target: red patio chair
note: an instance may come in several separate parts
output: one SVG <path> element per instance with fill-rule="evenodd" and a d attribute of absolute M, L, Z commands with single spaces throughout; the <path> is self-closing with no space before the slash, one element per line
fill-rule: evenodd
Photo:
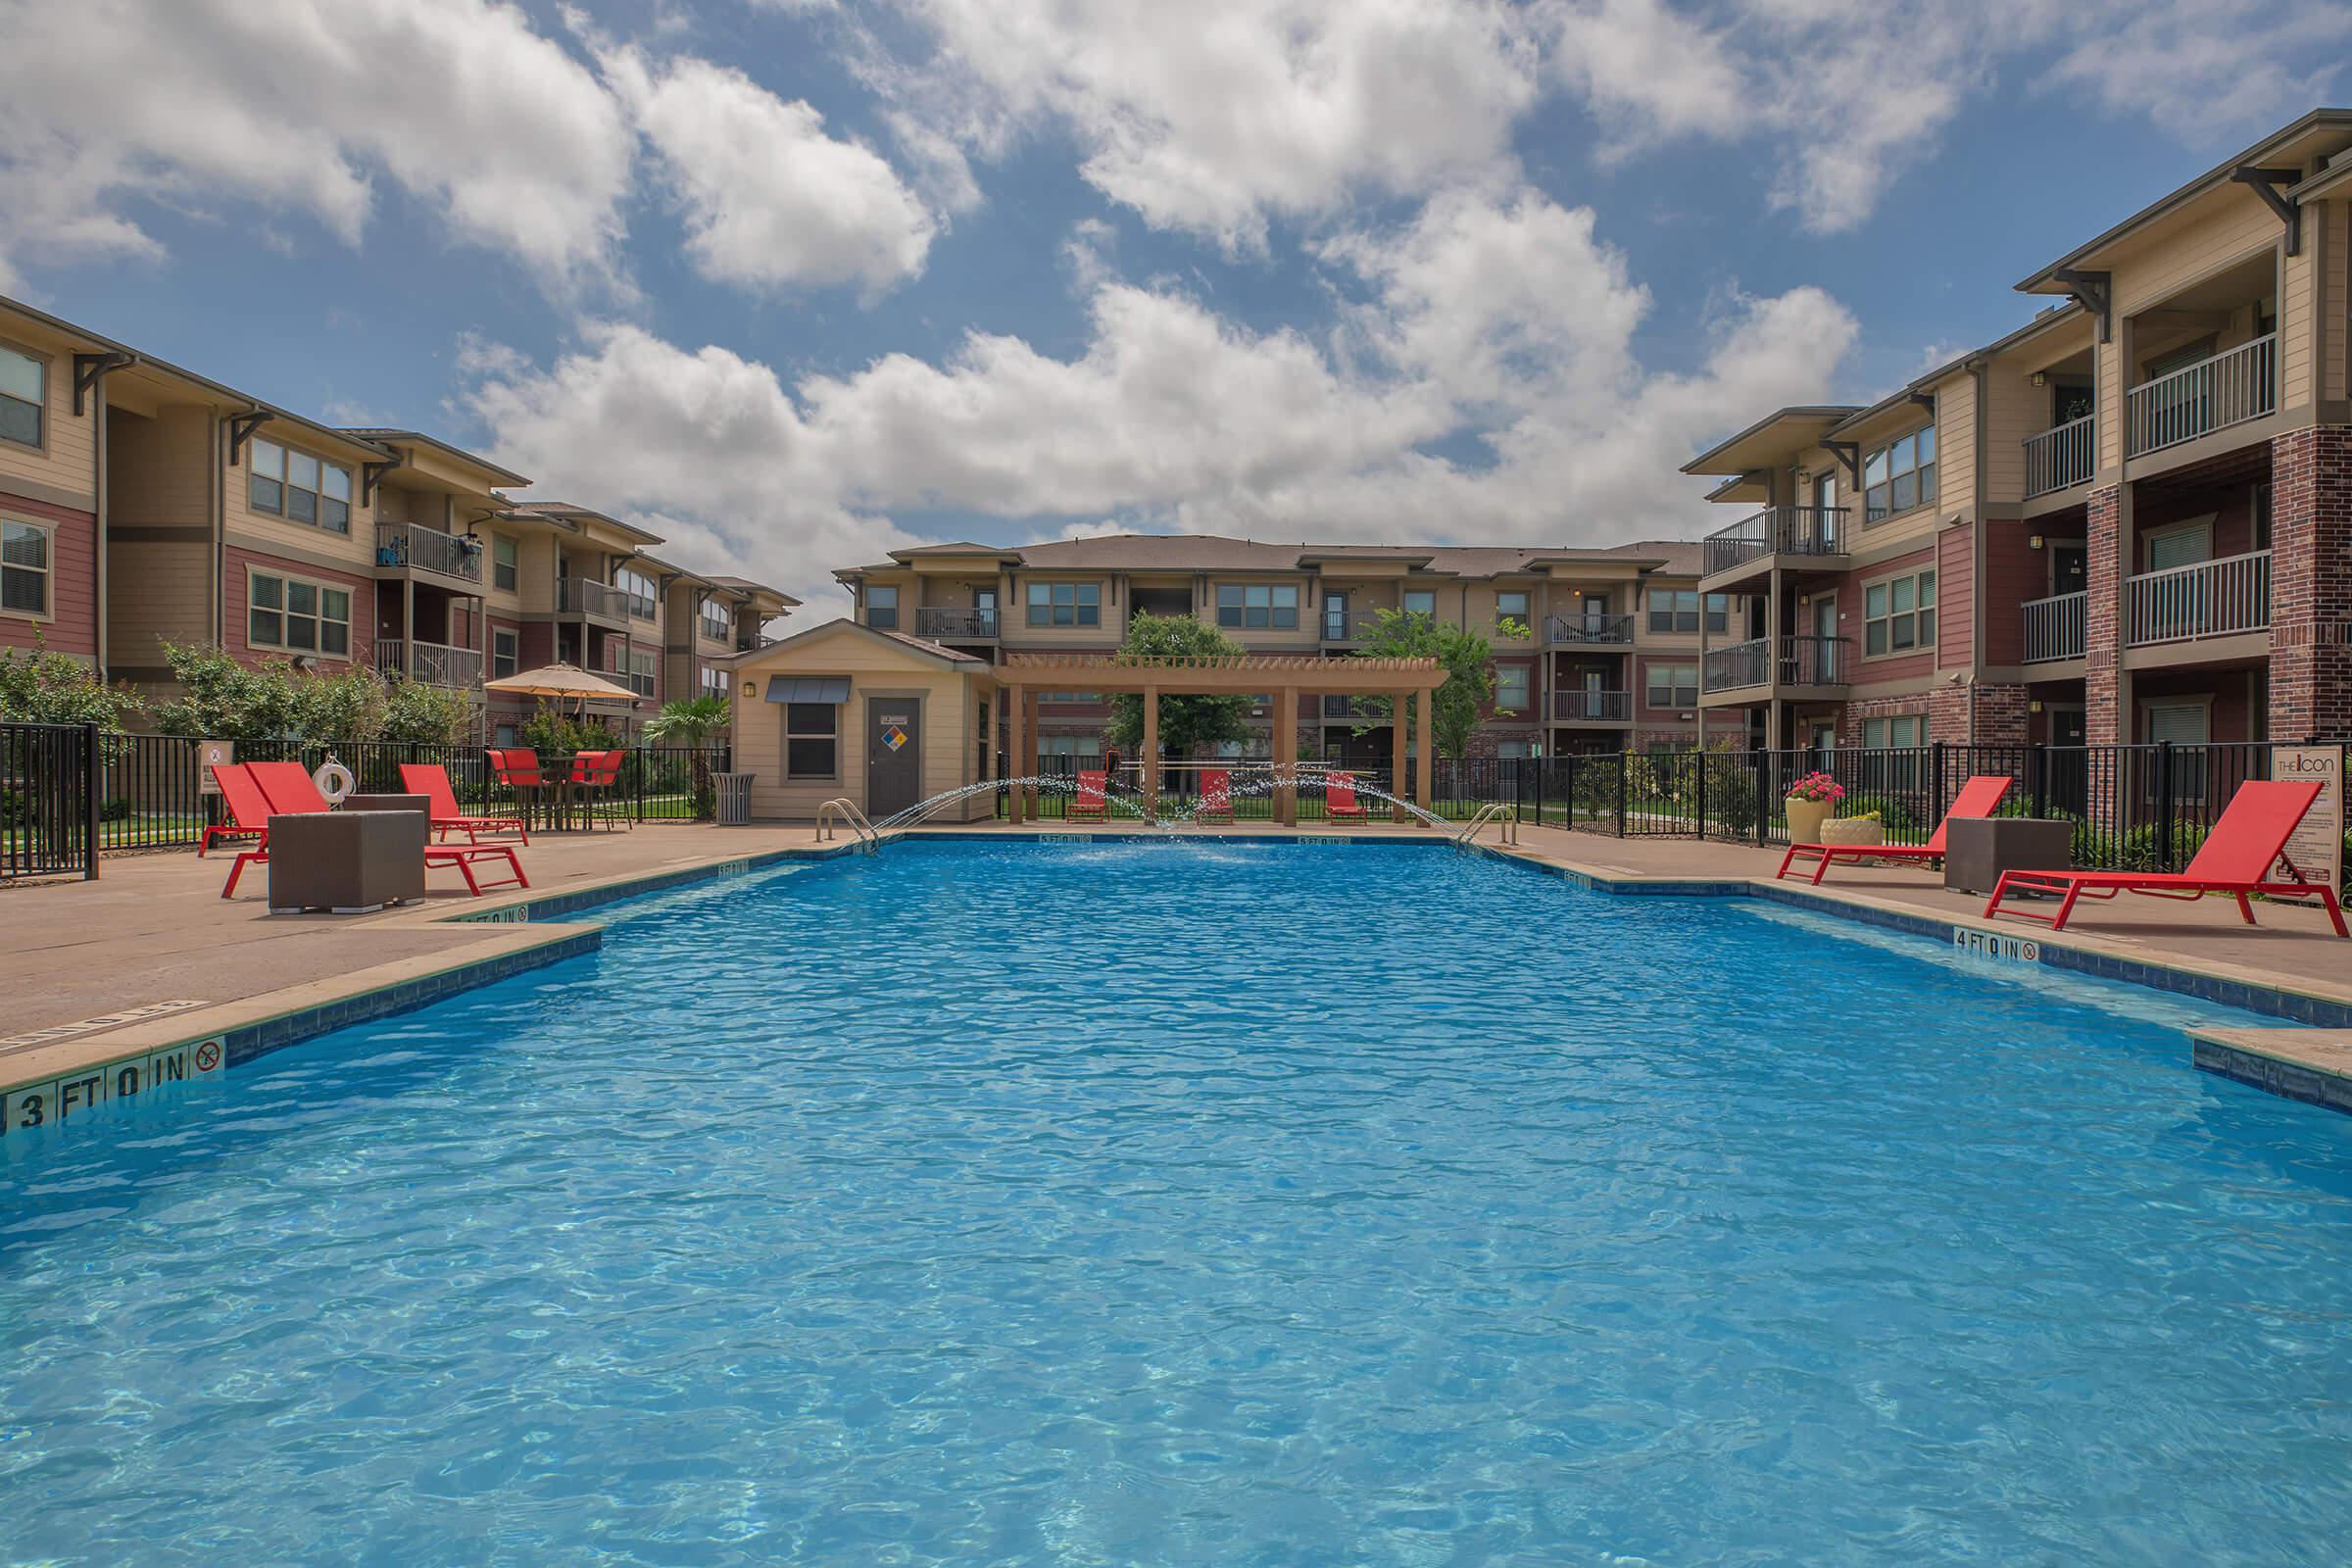
<path fill-rule="evenodd" d="M 2178 873 L 2112 871 L 2011 870 L 2003 873 L 1984 911 L 1987 918 L 2002 912 L 2050 924 L 2054 931 L 2063 930 L 2079 898 L 2112 899 L 2123 893 L 2192 901 L 2212 892 L 2232 895 L 2245 924 L 2256 924 L 2249 897 L 2255 894 L 2277 899 L 2319 899 L 2339 937 L 2351 936 L 2334 889 L 2324 882 L 2308 882 L 2289 861 L 2285 880 L 2273 876 L 2286 843 L 2322 791 L 2319 782 L 2253 780 L 2242 783 L 2184 871 Z M 2018 908 L 2002 911 L 2003 900 L 2021 891 L 2063 895 L 2054 915 Z"/>
<path fill-rule="evenodd" d="M 227 823 L 207 826 L 200 837 L 199 858 L 203 858 L 216 839 L 251 838 L 259 841 L 258 847 L 266 847 L 270 808 L 268 800 L 243 764 L 213 764 L 212 770 L 230 819 Z"/>
<path fill-rule="evenodd" d="M 469 843 L 479 842 L 475 835 L 482 832 L 514 831 L 526 847 L 529 843 L 526 824 L 520 816 L 470 816 L 461 810 L 444 764 L 403 763 L 399 769 L 404 789 L 409 793 L 426 795 L 432 830 L 439 839 L 453 831 L 466 832 Z"/>
<path fill-rule="evenodd" d="M 1869 859 L 1936 861 L 1944 858 L 1947 825 L 1953 820 L 1989 817 L 2014 781 L 2007 775 L 1982 775 L 1968 779 L 1929 840 L 1921 846 L 1792 844 L 1776 873 L 1776 880 L 1787 875 L 1792 862 L 1802 857 L 1816 861 L 1810 881 L 1817 886 L 1830 865 L 1839 860 L 1858 862 Z"/>
<path fill-rule="evenodd" d="M 486 749 L 486 758 L 493 783 L 508 789 L 515 802 L 518 814 L 526 816 L 551 787 L 553 782 L 543 773 L 534 750 L 527 748 Z"/>
<path fill-rule="evenodd" d="M 620 812 L 614 795 L 626 753 L 619 749 L 579 753 L 575 756 L 566 784 L 569 792 L 581 805 L 583 817 L 600 816 L 609 823 L 616 819 L 626 820 L 626 812 Z"/>
<path fill-rule="evenodd" d="M 457 868 L 473 896 L 510 885 L 528 889 L 530 885 L 511 846 L 428 847 L 424 853 L 425 868 Z M 244 763 L 266 800 L 270 814 L 294 815 L 323 812 L 330 808 L 309 773 L 294 761 Z M 269 856 L 266 833 L 259 848 L 239 853 L 222 891 L 223 900 L 232 899 L 244 868 L 251 863 L 268 863 Z M 476 861 L 504 858 L 513 873 L 510 879 L 483 885 L 474 874 Z"/>
<path fill-rule="evenodd" d="M 1356 776 L 1353 772 L 1334 770 L 1326 773 L 1326 814 L 1328 819 L 1365 819 L 1368 813 L 1356 795 Z"/>
<path fill-rule="evenodd" d="M 1196 812 L 1196 819 L 1232 822 L 1233 818 L 1230 769 L 1204 769 L 1200 773 L 1200 803 Z"/>
<path fill-rule="evenodd" d="M 1077 775 L 1077 792 L 1065 813 L 1067 819 L 1101 821 L 1104 818 L 1107 770 L 1082 770 Z"/>

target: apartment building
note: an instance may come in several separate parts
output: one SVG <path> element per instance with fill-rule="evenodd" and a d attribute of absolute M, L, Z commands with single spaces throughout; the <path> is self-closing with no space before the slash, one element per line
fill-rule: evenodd
<path fill-rule="evenodd" d="M 1728 630 L 1708 626 L 1698 708 L 1713 736 L 1776 745 L 2253 740 L 2352 734 L 2352 389 L 2347 386 L 2352 110 L 2309 114 L 2041 269 L 2017 287 L 2061 300 L 2001 340 L 1943 365 L 1872 406 L 1775 410 L 1684 468 L 1723 480 L 1710 496 L 1748 514 L 1702 540 L 1700 591 L 1729 600 Z"/>
<path fill-rule="evenodd" d="M 484 680 L 561 659 L 604 674 L 634 693 L 601 714 L 627 733 L 671 693 L 710 689 L 713 671 L 795 601 L 748 579 L 700 577 L 645 554 L 659 537 L 582 507 L 508 497 L 530 479 L 418 431 L 327 426 L 15 302 L 0 300 L 0 646 L 47 646 L 157 697 L 172 690 L 161 643 L 217 645 L 245 660 L 283 658 L 321 669 L 356 664 L 475 696 L 487 733 L 511 736 L 529 703 L 490 699 Z M 682 615 L 680 644 L 672 650 L 667 622 Z"/>
<path fill-rule="evenodd" d="M 854 596 L 856 619 L 999 663 L 1008 652 L 1115 650 L 1137 613 L 1198 617 L 1252 652 L 1344 656 L 1362 647 L 1380 611 L 1414 612 L 1482 630 L 1493 640 L 1495 691 L 1473 744 L 1473 755 L 1517 758 L 1688 743 L 1695 720 L 1703 625 L 1728 615 L 1728 599 L 1704 600 L 1697 590 L 1698 548 L 1690 542 L 1642 543 L 1599 550 L 1278 544 L 1212 536 L 1123 535 L 1007 548 L 959 543 L 895 551 L 886 562 L 835 573 Z M 1385 766 L 1391 755 L 1386 726 L 1357 735 L 1362 718 L 1344 696 L 1318 696 L 1295 740 L 1305 755 Z M 1110 709 L 1096 693 L 1050 693 L 1041 706 L 1041 753 L 1086 757 L 1100 754 Z M 1262 735 L 1243 750 L 1272 756 L 1271 709 L 1251 714 Z"/>

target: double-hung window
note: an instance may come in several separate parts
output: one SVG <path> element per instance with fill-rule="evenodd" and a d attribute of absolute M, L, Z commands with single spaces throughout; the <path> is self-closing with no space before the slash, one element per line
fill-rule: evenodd
<path fill-rule="evenodd" d="M 655 694 L 658 651 L 645 649 L 632 649 L 629 658 L 629 679 L 632 690 L 641 698 L 652 698 Z"/>
<path fill-rule="evenodd" d="M 1405 590 L 1402 595 L 1402 610 L 1405 614 L 1429 616 L 1434 620 L 1436 612 L 1436 593 L 1430 590 Z"/>
<path fill-rule="evenodd" d="M 658 588 L 654 578 L 643 570 L 627 565 L 615 567 L 612 586 L 623 596 L 628 612 L 635 618 L 651 621 L 657 618 Z"/>
<path fill-rule="evenodd" d="M 899 625 L 899 588 L 894 585 L 869 585 L 865 591 L 866 609 L 866 623 L 870 628 L 882 630 L 897 630 Z"/>
<path fill-rule="evenodd" d="M 252 511 L 283 516 L 288 520 L 339 533 L 349 533 L 352 481 L 351 469 L 300 451 L 256 438 L 247 443 L 248 504 Z"/>
<path fill-rule="evenodd" d="M 346 589 L 277 574 L 256 571 L 249 573 L 248 641 L 253 648 L 347 659 L 351 651 L 351 593 Z"/>
<path fill-rule="evenodd" d="M 714 600 L 707 600 L 702 603 L 699 612 L 699 622 L 702 635 L 708 639 L 724 642 L 731 636 L 730 612 L 724 604 Z"/>
<path fill-rule="evenodd" d="M 1032 626 L 1089 627 L 1101 625 L 1101 588 L 1099 583 L 1067 583 L 1032 582 L 1027 585 L 1027 623 Z"/>
<path fill-rule="evenodd" d="M 1937 494 L 1936 469 L 1936 427 L 1932 424 L 1867 454 L 1863 473 L 1866 521 L 1875 522 L 1936 501 Z"/>
<path fill-rule="evenodd" d="M 1650 708 L 1659 709 L 1694 707 L 1697 701 L 1697 665 L 1651 662 L 1645 665 L 1645 700 Z"/>
<path fill-rule="evenodd" d="M 493 586 L 499 591 L 517 592 L 519 579 L 518 545 L 514 539 L 503 536 L 493 536 L 492 548 L 493 565 Z"/>
<path fill-rule="evenodd" d="M 1495 596 L 1495 615 L 1498 628 L 1503 622 L 1511 622 L 1524 629 L 1531 625 L 1530 595 L 1524 591 L 1498 591 Z"/>
<path fill-rule="evenodd" d="M 729 694 L 729 674 L 724 668 L 705 667 L 700 671 L 701 693 L 706 698 L 726 698 Z"/>
<path fill-rule="evenodd" d="M 1865 719 L 1863 725 L 1863 744 L 1866 749 L 1905 749 L 1920 746 L 1924 728 L 1924 719 L 1919 715 L 1892 715 Z"/>
<path fill-rule="evenodd" d="M 1936 571 L 1928 570 L 1868 585 L 1865 589 L 1865 656 L 1878 656 L 1936 646 Z"/>
<path fill-rule="evenodd" d="M 46 361 L 15 350 L 0 346 L 0 438 L 37 448 L 43 444 L 46 431 Z"/>
<path fill-rule="evenodd" d="M 838 776 L 838 746 L 839 705 L 823 703 L 790 703 L 786 705 L 786 776 L 790 779 L 830 780 Z"/>
<path fill-rule="evenodd" d="M 0 523 L 0 612 L 43 617 L 51 612 L 52 531 L 37 524 L 9 520 Z"/>
<path fill-rule="evenodd" d="M 1222 627 L 1249 629 L 1296 629 L 1298 624 L 1298 588 L 1295 585 L 1220 585 L 1217 590 L 1218 624 Z"/>
<path fill-rule="evenodd" d="M 1524 711 L 1529 707 L 1529 667 L 1523 664 L 1501 664 L 1495 666 L 1494 706 L 1497 711 Z"/>
<path fill-rule="evenodd" d="M 515 674 L 518 666 L 518 631 L 507 628 L 493 628 L 491 635 L 491 666 L 492 678 L 502 678 Z"/>

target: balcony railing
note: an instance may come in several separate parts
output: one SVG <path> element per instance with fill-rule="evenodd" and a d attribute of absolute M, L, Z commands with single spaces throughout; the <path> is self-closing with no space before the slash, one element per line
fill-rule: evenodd
<path fill-rule="evenodd" d="M 1844 685 L 1849 680 L 1850 639 L 1808 636 L 1786 636 L 1778 638 L 1762 638 L 1707 652 L 1703 686 L 1710 693 L 1770 685 L 1815 687 Z"/>
<path fill-rule="evenodd" d="M 609 585 L 595 580 L 566 576 L 559 578 L 559 612 L 565 613 L 585 613 L 617 619 L 626 617 L 628 611 L 625 597 Z"/>
<path fill-rule="evenodd" d="M 377 565 L 420 569 L 476 583 L 482 581 L 482 552 L 477 542 L 412 523 L 379 524 L 376 531 Z"/>
<path fill-rule="evenodd" d="M 379 674 L 400 674 L 424 685 L 463 689 L 478 687 L 484 674 L 482 653 L 472 649 L 420 641 L 410 643 L 387 636 L 376 643 L 376 666 Z"/>
<path fill-rule="evenodd" d="M 1385 716 L 1367 708 L 1363 699 L 1326 694 L 1322 699 L 1322 717 L 1327 721 L 1366 720 Z"/>
<path fill-rule="evenodd" d="M 2136 457 L 2274 413 L 2277 405 L 2277 336 L 2273 333 L 2130 389 L 2128 400 L 2128 452 Z"/>
<path fill-rule="evenodd" d="M 1630 693 L 1622 691 L 1576 689 L 1556 691 L 1552 694 L 1552 715 L 1555 720 L 1577 722 L 1625 722 L 1632 709 Z"/>
<path fill-rule="evenodd" d="M 1545 641 L 1549 643 L 1588 644 L 1631 644 L 1634 633 L 1634 617 L 1629 614 L 1613 614 L 1595 612 L 1548 615 L 1544 622 Z"/>
<path fill-rule="evenodd" d="M 2029 663 L 2083 658 L 2086 650 L 2086 592 L 2076 591 L 2025 603 L 2022 607 L 2024 662 Z"/>
<path fill-rule="evenodd" d="M 752 652 L 771 645 L 776 639 L 761 630 L 748 629 L 739 631 L 736 638 L 736 652 Z"/>
<path fill-rule="evenodd" d="M 915 612 L 915 634 L 926 639 L 984 640 L 999 636 L 999 613 L 995 608 L 917 608 Z"/>
<path fill-rule="evenodd" d="M 2231 635 L 2267 629 L 2270 624 L 2270 551 L 2261 551 L 2133 576 L 2127 580 L 2124 622 L 2126 644 L 2135 646 Z"/>
<path fill-rule="evenodd" d="M 1703 539 L 1702 545 L 1702 573 L 1709 575 L 1736 568 L 1771 554 L 1829 557 L 1846 553 L 1846 508 L 1778 507 L 1769 508 Z"/>
<path fill-rule="evenodd" d="M 1368 610 L 1341 612 L 1326 611 L 1321 613 L 1321 640 L 1329 642 L 1350 642 L 1364 640 L 1373 634 L 1381 612 Z"/>
<path fill-rule="evenodd" d="M 2094 467 L 2095 416 L 2084 416 L 2024 439 L 2025 498 L 2030 499 L 2088 482 Z"/>

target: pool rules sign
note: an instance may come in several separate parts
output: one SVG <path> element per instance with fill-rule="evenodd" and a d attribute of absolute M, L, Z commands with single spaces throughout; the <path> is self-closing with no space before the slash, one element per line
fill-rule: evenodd
<path fill-rule="evenodd" d="M 2282 781 L 2319 782 L 2322 792 L 2285 845 L 2284 855 L 2305 881 L 2340 885 L 2345 827 L 2344 806 L 2343 748 L 2333 747 L 2295 748 L 2279 747 L 2274 753 L 2274 776 Z"/>

